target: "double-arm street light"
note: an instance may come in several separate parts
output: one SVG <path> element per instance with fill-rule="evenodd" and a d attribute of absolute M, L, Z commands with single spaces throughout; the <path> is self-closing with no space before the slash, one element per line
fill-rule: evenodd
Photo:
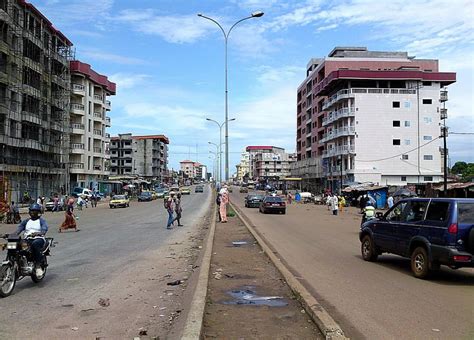
<path fill-rule="evenodd" d="M 215 154 L 217 158 L 216 159 L 217 163 L 218 161 L 218 165 L 220 168 L 219 158 L 220 160 L 220 146 L 215 143 L 209 141 L 208 144 L 212 145 L 216 147 L 216 152 Z M 216 180 L 219 181 L 220 181 L 220 173 L 217 173 L 216 176 Z"/>
<path fill-rule="evenodd" d="M 222 160 L 221 162 L 222 156 L 222 149 L 221 151 L 222 145 L 222 127 L 225 125 L 227 126 L 226 122 L 234 121 L 237 119 L 235 118 L 234 118 L 227 120 L 222 123 L 220 123 L 215 120 L 208 118 L 205 119 L 208 121 L 213 122 L 217 124 L 219 128 L 219 137 L 218 156 L 218 165 L 219 171 L 218 180 L 221 181 L 222 179 L 222 174 L 221 170 L 222 166 Z M 207 143 L 212 144 L 216 145 L 216 144 L 209 142 Z M 226 176 L 227 178 L 227 174 L 226 172 Z M 226 145 L 227 147 L 227 142 Z"/>
<path fill-rule="evenodd" d="M 229 178 L 229 160 L 228 127 L 228 67 L 228 63 L 227 58 L 228 52 L 228 39 L 231 32 L 234 27 L 241 22 L 249 19 L 262 17 L 265 13 L 258 11 L 253 13 L 249 16 L 241 19 L 234 23 L 227 32 L 223 28 L 215 19 L 209 17 L 199 13 L 198 16 L 211 21 L 217 25 L 223 33 L 225 42 L 225 122 L 224 120 L 225 126 L 225 176 L 226 182 Z"/>

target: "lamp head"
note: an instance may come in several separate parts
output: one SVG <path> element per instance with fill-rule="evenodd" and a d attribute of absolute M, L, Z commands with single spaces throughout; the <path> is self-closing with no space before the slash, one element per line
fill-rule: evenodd
<path fill-rule="evenodd" d="M 261 11 L 258 11 L 254 12 L 250 15 L 255 18 L 260 17 L 262 17 L 264 14 L 265 13 Z"/>
<path fill-rule="evenodd" d="M 198 13 L 197 16 L 202 17 L 202 13 Z"/>

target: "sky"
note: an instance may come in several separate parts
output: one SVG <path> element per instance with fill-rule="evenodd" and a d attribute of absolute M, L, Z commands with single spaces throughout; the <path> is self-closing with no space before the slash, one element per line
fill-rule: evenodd
<path fill-rule="evenodd" d="M 212 167 L 215 148 L 207 142 L 219 144 L 219 127 L 205 118 L 224 122 L 225 93 L 224 34 L 215 23 L 197 16 L 201 13 L 218 21 L 226 32 L 234 23 L 256 11 L 264 11 L 264 16 L 243 21 L 233 28 L 228 38 L 228 91 L 229 119 L 236 118 L 229 124 L 229 172 L 234 173 L 242 151 L 247 145 L 271 145 L 283 147 L 289 152 L 296 152 L 296 88 L 305 80 L 306 66 L 311 58 L 324 57 L 336 46 L 366 46 L 369 50 L 390 51 L 407 51 L 412 57 L 440 59 L 440 72 L 457 72 L 457 82 L 449 87 L 448 116 L 449 135 L 448 144 L 451 166 L 457 161 L 474 162 L 474 135 L 453 133 L 474 133 L 474 2 L 466 0 L 417 0 L 405 1 L 355 0 L 333 1 L 311 0 L 30 0 L 62 32 L 74 43 L 75 58 L 91 65 L 93 69 L 117 83 L 117 95 L 111 97 L 112 105 L 110 134 L 131 132 L 135 135 L 164 134 L 169 138 L 169 168 L 178 169 L 180 160 L 190 159 Z"/>

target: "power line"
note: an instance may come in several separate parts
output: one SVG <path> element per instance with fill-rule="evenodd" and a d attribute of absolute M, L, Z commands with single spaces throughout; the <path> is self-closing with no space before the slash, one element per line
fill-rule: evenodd
<path fill-rule="evenodd" d="M 438 137 L 418 147 L 416 147 L 406 152 L 401 153 L 393 156 L 381 159 L 371 160 L 357 160 L 356 158 L 356 162 L 375 162 L 387 160 L 399 157 L 405 154 L 421 149 L 421 148 L 434 142 L 435 141 L 440 139 L 440 137 Z"/>

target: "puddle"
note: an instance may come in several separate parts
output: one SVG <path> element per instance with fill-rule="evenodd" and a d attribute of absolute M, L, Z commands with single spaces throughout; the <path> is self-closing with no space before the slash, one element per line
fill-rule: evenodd
<path fill-rule="evenodd" d="M 258 296 L 254 290 L 252 290 L 252 287 L 245 287 L 242 289 L 238 289 L 226 292 L 231 296 L 235 299 L 234 300 L 228 301 L 224 301 L 223 304 L 232 305 L 263 305 L 273 307 L 281 307 L 289 305 L 284 298 L 279 296 Z"/>

